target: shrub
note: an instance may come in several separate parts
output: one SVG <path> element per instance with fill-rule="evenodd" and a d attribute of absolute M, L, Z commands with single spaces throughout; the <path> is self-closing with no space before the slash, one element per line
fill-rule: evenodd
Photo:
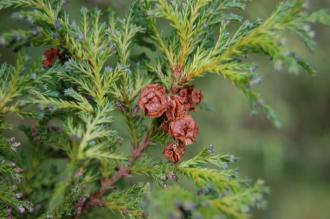
<path fill-rule="evenodd" d="M 254 64 L 245 57 L 252 54 L 270 57 L 276 68 L 284 66 L 291 72 L 295 73 L 301 70 L 314 74 L 314 69 L 287 48 L 285 41 L 288 32 L 295 33 L 311 49 L 315 49 L 314 34 L 310 27 L 310 23 L 322 23 L 330 25 L 330 16 L 323 10 L 309 13 L 304 0 L 281 1 L 268 19 L 252 21 L 244 19 L 239 12 L 245 8 L 246 0 L 135 0 L 126 19 L 117 18 L 113 12 L 103 13 L 99 10 L 82 9 L 79 22 L 73 21 L 64 10 L 62 0 L 0 0 L 0 9 L 19 8 L 13 17 L 28 23 L 31 28 L 14 30 L 2 34 L 0 42 L 16 51 L 20 51 L 15 66 L 2 64 L 0 70 L 0 118 L 2 134 L 0 140 L 0 218 L 63 218 L 96 217 L 105 218 L 109 213 L 106 209 L 128 218 L 249 218 L 251 207 L 264 207 L 263 194 L 268 191 L 260 180 L 254 183 L 240 176 L 230 165 L 236 161 L 235 156 L 216 154 L 213 147 L 206 148 L 191 159 L 184 158 L 184 154 L 198 138 L 199 125 L 190 114 L 203 102 L 203 92 L 194 87 L 194 81 L 209 74 L 217 74 L 232 82 L 250 100 L 253 110 L 261 110 L 276 126 L 280 125 L 274 113 L 253 88 L 261 81 Z M 29 60 L 22 50 L 26 47 L 46 47 L 43 57 L 36 60 Z M 28 118 L 34 122 L 16 125 L 6 118 L 8 114 Z M 7 135 L 22 131 L 28 141 L 15 153 L 20 144 L 15 138 Z M 127 132 L 118 130 L 113 122 L 127 126 Z M 168 31 L 161 31 L 159 21 L 169 24 Z M 232 31 L 236 24 L 240 24 L 236 30 Z M 154 148 L 152 154 L 148 148 Z"/>

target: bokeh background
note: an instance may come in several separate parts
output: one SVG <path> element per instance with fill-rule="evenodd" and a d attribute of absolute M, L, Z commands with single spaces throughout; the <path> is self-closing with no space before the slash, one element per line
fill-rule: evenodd
<path fill-rule="evenodd" d="M 263 82 L 257 89 L 264 95 L 264 99 L 274 107 L 282 122 L 282 128 L 277 129 L 261 115 L 251 115 L 249 105 L 246 99 L 232 84 L 218 76 L 209 76 L 197 81 L 197 87 L 203 90 L 208 110 L 200 110 L 193 116 L 199 121 L 201 132 L 198 142 L 190 148 L 187 157 L 191 156 L 204 147 L 211 144 L 215 146 L 218 152 L 236 154 L 240 159 L 238 165 L 242 174 L 254 179 L 263 178 L 271 189 L 271 193 L 267 196 L 268 206 L 265 210 L 256 211 L 253 218 L 260 219 L 330 219 L 330 36 L 330 28 L 317 25 L 313 26 L 318 44 L 317 50 L 312 53 L 295 37 L 289 38 L 289 45 L 300 55 L 308 59 L 318 72 L 314 77 L 303 73 L 299 75 L 288 74 L 286 70 L 274 71 L 272 63 L 267 59 L 260 57 L 253 57 L 259 65 L 258 71 L 262 74 Z M 130 0 L 68 0 L 66 6 L 67 10 L 73 17 L 78 16 L 81 6 L 105 8 L 111 7 L 122 16 L 128 11 Z M 250 2 L 246 12 L 246 18 L 266 18 L 274 8 L 276 0 L 255 0 Z M 15 21 L 11 20 L 8 11 L 0 12 L 0 32 L 19 26 Z M 0 62 L 15 63 L 15 53 L 5 48 L 0 48 Z M 330 8 L 330 0 L 311 0 L 309 6 L 312 9 Z M 28 49 L 29 55 L 33 58 L 42 55 L 42 49 Z"/>

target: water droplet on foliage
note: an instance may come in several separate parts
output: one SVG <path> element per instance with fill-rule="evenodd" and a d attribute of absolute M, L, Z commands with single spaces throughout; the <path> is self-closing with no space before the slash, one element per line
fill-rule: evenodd
<path fill-rule="evenodd" d="M 84 35 L 83 34 L 79 34 L 78 37 L 78 41 L 84 41 L 85 39 Z"/>
<path fill-rule="evenodd" d="M 37 76 L 36 73 L 32 73 L 31 75 L 31 79 L 34 80 L 36 80 Z"/>
<path fill-rule="evenodd" d="M 208 152 L 210 155 L 214 155 L 215 153 L 215 149 L 213 145 L 211 143 L 208 147 Z"/>
<path fill-rule="evenodd" d="M 23 196 L 23 194 L 22 193 L 19 193 L 15 194 L 15 196 L 17 199 L 21 199 Z"/>
<path fill-rule="evenodd" d="M 249 87 L 251 88 L 261 84 L 262 83 L 262 79 L 260 78 L 256 78 L 249 81 Z"/>
<path fill-rule="evenodd" d="M 163 181 L 167 181 L 168 179 L 169 178 L 165 175 L 164 175 L 159 178 Z"/>
<path fill-rule="evenodd" d="M 110 66 L 106 66 L 105 69 L 106 72 L 111 73 L 113 70 L 114 69 Z"/>
<path fill-rule="evenodd" d="M 198 206 L 194 203 L 188 202 L 189 203 L 185 203 L 181 206 L 185 209 L 184 210 L 188 211 L 192 211 L 196 209 L 197 207 Z"/>
<path fill-rule="evenodd" d="M 26 210 L 25 209 L 23 206 L 19 206 L 18 209 L 19 212 L 23 214 L 23 212 L 24 214 Z"/>

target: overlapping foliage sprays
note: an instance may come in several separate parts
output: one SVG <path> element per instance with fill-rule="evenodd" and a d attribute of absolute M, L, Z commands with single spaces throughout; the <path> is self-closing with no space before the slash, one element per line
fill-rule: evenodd
<path fill-rule="evenodd" d="M 1 33 L 0 43 L 18 52 L 34 47 L 48 48 L 35 60 L 30 60 L 21 52 L 16 65 L 0 64 L 0 120 L 1 124 L 0 153 L 0 218 L 7 218 L 156 218 L 249 218 L 251 208 L 264 206 L 263 195 L 267 190 L 261 181 L 253 183 L 239 176 L 237 171 L 228 166 L 237 160 L 234 156 L 217 154 L 214 147 L 205 148 L 193 158 L 184 157 L 184 152 L 192 147 L 198 137 L 199 126 L 190 113 L 196 110 L 207 94 L 195 88 L 194 81 L 208 74 L 216 74 L 222 76 L 243 92 L 250 101 L 254 110 L 260 109 L 276 125 L 280 125 L 273 111 L 253 88 L 260 80 L 254 64 L 244 58 L 248 55 L 257 54 L 270 57 L 277 69 L 284 66 L 295 73 L 302 69 L 310 73 L 315 71 L 285 44 L 286 34 L 291 31 L 301 38 L 310 49 L 315 49 L 314 34 L 309 24 L 317 22 L 330 25 L 330 17 L 325 10 L 309 12 L 305 0 L 294 0 L 280 1 L 271 15 L 265 20 L 250 21 L 237 14 L 246 7 L 246 0 L 135 0 L 126 18 L 117 18 L 114 12 L 104 12 L 82 8 L 80 20 L 74 21 L 64 9 L 64 1 L 40 0 L 0 0 L 0 9 L 15 10 L 13 17 L 27 26 L 23 29 L 16 29 Z M 21 117 L 22 125 L 10 122 L 8 115 Z M 160 20 L 169 24 L 169 31 L 160 31 Z M 233 34 L 228 31 L 238 23 L 239 27 Z M 25 138 L 13 138 L 18 133 Z"/>

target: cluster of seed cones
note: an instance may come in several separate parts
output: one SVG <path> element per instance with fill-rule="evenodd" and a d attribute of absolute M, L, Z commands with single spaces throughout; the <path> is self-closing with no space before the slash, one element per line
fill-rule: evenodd
<path fill-rule="evenodd" d="M 166 147 L 163 152 L 164 156 L 173 163 L 176 163 L 180 161 L 184 155 L 186 146 L 194 143 L 197 137 L 199 130 L 198 126 L 189 113 L 191 111 L 195 110 L 196 106 L 202 102 L 203 96 L 202 91 L 196 90 L 193 86 L 189 86 L 174 88 L 168 92 L 161 84 L 150 84 L 142 90 L 138 103 L 139 107 L 145 114 L 148 118 L 163 118 L 163 124 L 162 125 L 164 132 L 169 134 L 173 138 L 173 142 Z M 69 59 L 68 58 L 64 51 L 60 51 L 60 49 L 54 48 L 50 48 L 44 52 L 44 56 L 43 67 L 46 69 L 51 68 L 58 59 L 62 64 Z"/>
<path fill-rule="evenodd" d="M 154 118 L 159 118 L 163 117 L 163 130 L 171 136 L 175 140 L 166 147 L 163 153 L 166 158 L 172 162 L 175 163 L 179 162 L 182 158 L 185 152 L 185 147 L 195 142 L 199 131 L 198 125 L 189 114 L 189 111 L 193 111 L 202 101 L 203 97 L 202 92 L 197 90 L 192 86 L 188 86 L 180 88 L 175 88 L 170 91 L 172 92 L 166 92 L 165 88 L 159 84 L 150 84 L 142 90 L 138 103 L 140 109 L 144 112 L 147 117 Z"/>

